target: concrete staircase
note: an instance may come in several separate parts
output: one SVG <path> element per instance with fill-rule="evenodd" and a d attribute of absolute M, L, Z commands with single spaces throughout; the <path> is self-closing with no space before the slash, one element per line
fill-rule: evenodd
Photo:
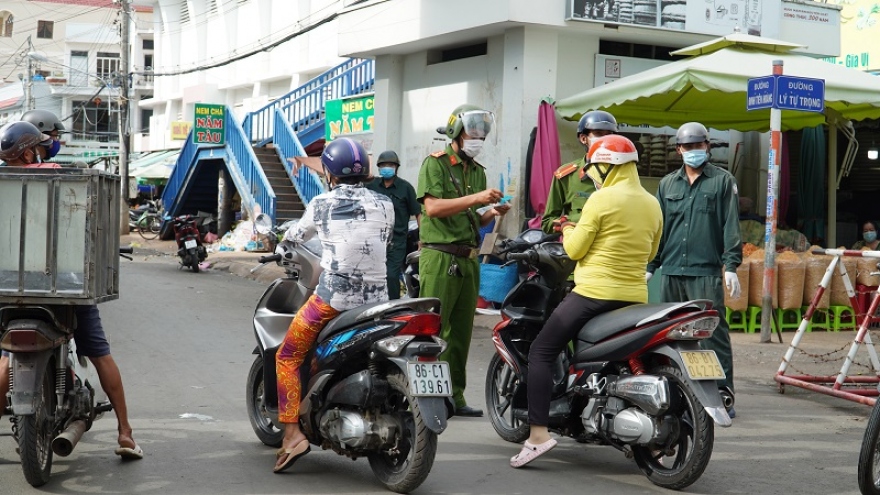
<path fill-rule="evenodd" d="M 279 225 L 288 220 L 302 217 L 305 207 L 276 151 L 271 144 L 264 147 L 253 147 L 254 153 L 264 173 L 276 195 L 276 206 L 275 215 L 276 221 Z"/>

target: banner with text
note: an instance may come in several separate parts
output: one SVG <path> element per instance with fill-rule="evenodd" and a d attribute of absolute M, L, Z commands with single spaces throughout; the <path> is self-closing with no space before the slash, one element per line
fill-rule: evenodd
<path fill-rule="evenodd" d="M 329 141 L 340 135 L 371 133 L 374 121 L 374 95 L 370 94 L 343 99 L 327 101 L 325 107 L 325 139 Z"/>
<path fill-rule="evenodd" d="M 194 125 L 193 140 L 194 144 L 208 144 L 221 146 L 225 145 L 225 105 L 205 104 L 197 103 L 194 107 Z"/>

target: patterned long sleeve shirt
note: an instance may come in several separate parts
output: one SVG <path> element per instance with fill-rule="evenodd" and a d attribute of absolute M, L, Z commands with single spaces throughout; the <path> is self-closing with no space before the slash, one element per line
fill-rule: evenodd
<path fill-rule="evenodd" d="M 316 235 L 321 242 L 323 249 L 321 262 L 322 272 L 316 292 L 321 299 L 335 309 L 342 311 L 366 304 L 387 300 L 386 250 L 392 236 L 395 218 L 393 205 L 387 197 L 371 191 L 360 185 L 339 185 L 330 191 L 314 197 L 307 207 L 301 220 L 285 234 L 285 239 L 298 243 L 307 241 Z"/>

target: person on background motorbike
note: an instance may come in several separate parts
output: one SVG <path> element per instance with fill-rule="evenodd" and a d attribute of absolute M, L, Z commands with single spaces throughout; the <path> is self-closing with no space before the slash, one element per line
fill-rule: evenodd
<path fill-rule="evenodd" d="M 657 252 L 663 226 L 662 213 L 658 201 L 640 185 L 637 170 L 638 153 L 631 140 L 619 135 L 610 135 L 595 140 L 590 147 L 588 173 L 600 187 L 587 201 L 584 213 L 576 224 L 569 221 L 557 222 L 557 230 L 564 234 L 563 246 L 568 256 L 577 263 L 574 273 L 575 288 L 563 300 L 550 316 L 530 348 L 527 392 L 530 435 L 519 453 L 511 458 L 510 463 L 513 468 L 522 467 L 554 447 L 557 441 L 549 436 L 548 428 L 552 386 L 552 366 L 558 355 L 589 320 L 603 313 L 649 300 L 643 267 Z"/>
<path fill-rule="evenodd" d="M 419 175 L 417 198 L 423 205 L 423 214 L 420 227 L 420 239 L 422 247 L 419 263 L 420 285 L 420 297 L 435 297 L 441 300 L 441 337 L 449 345 L 440 358 L 449 363 L 452 382 L 455 415 L 480 418 L 483 410 L 467 405 L 464 395 L 466 384 L 466 368 L 479 290 L 480 269 L 477 259 L 480 226 L 488 225 L 496 216 L 503 215 L 510 209 L 510 205 L 497 205 L 480 215 L 476 211 L 480 206 L 498 203 L 503 196 L 500 190 L 487 187 L 486 171 L 476 160 L 495 121 L 492 113 L 472 105 L 461 105 L 452 112 L 445 126 L 436 130 L 452 140 L 444 150 L 433 153 L 424 159 Z"/>
<path fill-rule="evenodd" d="M 284 241 L 301 243 L 317 236 L 323 247 L 321 265 L 323 269 L 315 292 L 297 312 L 276 355 L 276 365 L 279 408 L 279 421 L 284 424 L 284 435 L 281 448 L 277 451 L 274 472 L 284 471 L 300 458 L 310 451 L 309 442 L 299 427 L 299 407 L 302 400 L 299 368 L 320 332 L 329 322 L 343 311 L 367 304 L 388 300 L 385 261 L 395 222 L 394 207 L 389 199 L 364 187 L 362 181 L 368 177 L 370 168 L 369 157 L 361 144 L 347 138 L 338 138 L 327 145 L 321 156 L 321 160 L 330 191 L 314 197 L 296 225 L 285 233 Z"/>
<path fill-rule="evenodd" d="M 679 127 L 676 136 L 676 148 L 684 163 L 681 168 L 666 175 L 661 181 L 656 195 L 664 214 L 665 224 L 662 243 L 656 257 L 646 266 L 646 278 L 650 279 L 657 268 L 662 266 L 661 287 L 662 302 L 681 302 L 693 299 L 710 299 L 714 308 L 722 315 L 718 325 L 710 338 L 701 341 L 701 345 L 715 352 L 727 377 L 719 385 L 727 394 L 734 395 L 732 349 L 729 334 L 729 326 L 725 317 L 724 294 L 725 285 L 732 297 L 739 297 L 741 288 L 735 271 L 742 261 L 742 241 L 739 219 L 739 204 L 736 180 L 728 171 L 709 164 L 709 137 L 707 128 L 698 122 L 688 122 Z M 732 405 L 728 412 L 731 419 L 736 416 Z"/>
<path fill-rule="evenodd" d="M 42 133 L 51 137 L 52 141 L 39 150 L 45 152 L 41 159 L 46 160 L 57 155 L 61 147 L 60 134 L 65 128 L 58 117 L 53 113 L 46 110 L 35 109 L 24 113 L 20 120 L 25 122 L 29 122 L 35 126 Z"/>
<path fill-rule="evenodd" d="M 103 329 L 97 305 L 82 305 L 75 308 L 77 323 L 73 336 L 77 349 L 77 354 L 88 357 L 96 369 L 101 385 L 109 399 L 117 418 L 118 426 L 117 448 L 115 453 L 125 459 L 142 459 L 143 451 L 133 439 L 132 427 L 129 422 L 124 390 L 119 369 L 110 352 L 110 347 Z M 5 160 L 9 166 L 32 168 L 59 168 L 58 164 L 41 162 L 41 147 L 51 146 L 50 137 L 42 133 L 32 123 L 22 121 L 9 124 L 0 129 L 0 159 Z M 0 415 L 6 410 L 6 395 L 9 390 L 9 358 L 5 352 L 0 361 Z"/>
<path fill-rule="evenodd" d="M 394 207 L 395 219 L 394 233 L 387 257 L 387 274 L 389 299 L 400 299 L 400 279 L 407 250 L 407 237 L 410 216 L 415 216 L 418 223 L 421 217 L 420 206 L 416 198 L 415 190 L 409 182 L 396 175 L 400 166 L 400 162 L 396 152 L 389 150 L 380 153 L 377 162 L 379 176 L 365 184 L 367 188 L 384 195 L 390 199 Z"/>
<path fill-rule="evenodd" d="M 586 176 L 587 154 L 593 142 L 600 137 L 616 133 L 618 129 L 616 120 L 609 112 L 595 110 L 586 113 L 582 116 L 577 125 L 577 139 L 585 147 L 585 155 L 580 159 L 561 166 L 554 172 L 541 224 L 542 230 L 546 233 L 550 234 L 554 232 L 553 223 L 562 217 L 576 224 L 582 215 L 582 210 L 589 196 L 595 192 L 597 188 L 593 180 Z"/>

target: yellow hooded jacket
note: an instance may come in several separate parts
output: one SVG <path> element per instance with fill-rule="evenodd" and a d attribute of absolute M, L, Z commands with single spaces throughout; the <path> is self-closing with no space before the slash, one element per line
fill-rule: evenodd
<path fill-rule="evenodd" d="M 588 175 L 603 186 L 588 199 L 581 217 L 576 226 L 567 226 L 563 231 L 564 237 L 563 246 L 568 256 L 577 262 L 574 274 L 575 292 L 583 296 L 603 300 L 617 300 L 647 303 L 648 293 L 644 267 L 656 256 L 663 228 L 662 212 L 657 199 L 643 188 L 639 181 L 635 162 L 612 167 L 604 182 L 598 177 L 595 167 L 589 167 Z"/>

